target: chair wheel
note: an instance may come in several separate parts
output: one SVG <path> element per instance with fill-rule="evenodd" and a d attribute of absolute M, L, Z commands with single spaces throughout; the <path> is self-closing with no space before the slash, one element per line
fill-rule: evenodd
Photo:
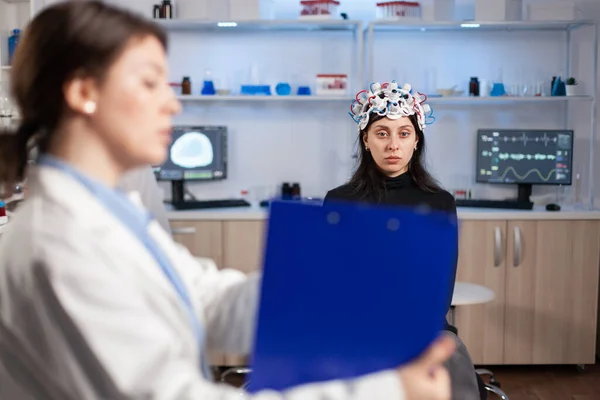
<path fill-rule="evenodd" d="M 584 364 L 579 364 L 575 367 L 577 367 L 577 371 L 581 373 L 585 372 L 586 370 L 586 365 Z"/>

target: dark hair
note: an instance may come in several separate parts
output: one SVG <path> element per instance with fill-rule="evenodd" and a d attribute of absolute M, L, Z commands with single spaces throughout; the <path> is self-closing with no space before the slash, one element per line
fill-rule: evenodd
<path fill-rule="evenodd" d="M 371 113 L 367 127 L 359 132 L 357 145 L 358 147 L 358 157 L 359 163 L 357 168 L 349 182 L 355 193 L 362 199 L 374 199 L 379 202 L 383 199 L 385 192 L 385 181 L 386 177 L 377 166 L 372 155 L 364 146 L 363 137 L 373 123 L 387 117 Z M 429 192 L 438 192 L 442 190 L 440 186 L 434 178 L 430 175 L 425 166 L 424 158 L 425 152 L 425 139 L 423 131 L 419 127 L 416 114 L 409 117 L 415 130 L 418 140 L 418 144 L 408 165 L 408 172 L 412 180 L 421 190 Z"/>
<path fill-rule="evenodd" d="M 44 152 L 50 137 L 68 110 L 63 93 L 64 85 L 76 76 L 89 77 L 102 81 L 110 66 L 121 54 L 132 39 L 141 39 L 148 36 L 155 37 L 167 49 L 167 34 L 156 24 L 132 13 L 98 1 L 67 1 L 48 7 L 35 17 L 25 30 L 14 55 L 11 90 L 23 120 L 16 132 L 3 132 L 0 136 L 0 181 L 9 187 L 14 182 L 24 179 L 29 147 L 41 137 L 40 150 Z"/>

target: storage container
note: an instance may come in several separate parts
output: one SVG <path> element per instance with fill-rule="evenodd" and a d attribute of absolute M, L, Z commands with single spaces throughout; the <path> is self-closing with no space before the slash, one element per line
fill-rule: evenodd
<path fill-rule="evenodd" d="M 307 18 L 328 19 L 338 15 L 339 1 L 331 0 L 305 0 L 300 2 L 302 8 L 300 14 L 300 18 Z"/>
<path fill-rule="evenodd" d="M 325 96 L 342 96 L 347 95 L 347 88 L 348 76 L 345 74 L 318 74 L 316 82 L 316 95 Z"/>
<path fill-rule="evenodd" d="M 522 9 L 523 7 L 522 0 L 475 0 L 475 20 L 483 22 L 488 21 L 513 21 L 522 20 Z"/>
<path fill-rule="evenodd" d="M 421 10 L 420 3 L 416 2 L 400 1 L 391 1 L 385 2 L 377 3 L 377 18 L 384 19 L 407 18 L 421 18 Z"/>

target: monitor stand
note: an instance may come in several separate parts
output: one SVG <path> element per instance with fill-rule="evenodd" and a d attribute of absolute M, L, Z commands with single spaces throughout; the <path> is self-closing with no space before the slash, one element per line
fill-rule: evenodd
<path fill-rule="evenodd" d="M 171 203 L 176 204 L 183 203 L 186 201 L 184 200 L 185 194 L 185 184 L 183 180 L 175 180 L 171 182 Z"/>
<path fill-rule="evenodd" d="M 530 184 L 518 184 L 518 193 L 517 202 L 524 203 L 530 203 L 530 197 L 532 193 L 532 185 Z"/>

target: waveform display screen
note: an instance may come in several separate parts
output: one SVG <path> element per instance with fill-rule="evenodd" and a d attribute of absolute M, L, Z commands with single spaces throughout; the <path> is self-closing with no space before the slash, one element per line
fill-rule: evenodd
<path fill-rule="evenodd" d="M 477 182 L 492 183 L 537 184 L 571 185 L 572 174 L 573 130 L 478 130 L 476 177 Z"/>

